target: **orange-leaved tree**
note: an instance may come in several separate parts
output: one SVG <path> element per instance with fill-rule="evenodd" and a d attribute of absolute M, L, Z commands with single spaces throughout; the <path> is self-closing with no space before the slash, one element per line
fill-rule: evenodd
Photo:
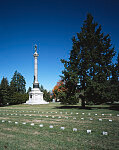
<path fill-rule="evenodd" d="M 54 96 L 56 102 L 60 97 L 61 93 L 65 92 L 66 90 L 64 84 L 65 83 L 61 80 L 59 80 L 55 86 L 52 91 L 53 92 L 53 96 Z"/>

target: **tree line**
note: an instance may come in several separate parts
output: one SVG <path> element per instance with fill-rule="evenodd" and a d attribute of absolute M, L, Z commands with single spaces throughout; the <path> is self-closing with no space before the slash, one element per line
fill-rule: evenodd
<path fill-rule="evenodd" d="M 82 26 L 81 29 L 80 33 L 76 33 L 78 34 L 72 38 L 72 49 L 70 52 L 70 56 L 68 60 L 61 59 L 61 61 L 64 65 L 64 69 L 62 73 L 60 84 L 57 89 L 57 85 L 53 90 L 53 93 L 55 97 L 57 96 L 61 102 L 61 103 L 66 104 L 76 104 L 80 101 L 78 100 L 81 99 L 82 105 L 82 107 L 85 107 L 85 104 L 101 104 L 106 102 L 110 102 L 112 103 L 119 100 L 119 53 L 115 65 L 112 61 L 113 56 L 114 57 L 116 53 L 114 48 L 111 43 L 111 39 L 109 34 L 105 35 L 102 31 L 102 27 L 95 22 L 92 15 L 87 13 L 87 17 Z"/>
<path fill-rule="evenodd" d="M 8 105 L 19 104 L 27 102 L 25 101 L 28 100 L 28 94 L 26 92 L 26 87 L 25 89 L 26 83 L 25 78 L 18 72 L 16 70 L 12 78 L 10 83 L 9 83 L 7 78 L 3 77 L 0 84 L 0 105 L 2 106 L 6 105 L 10 104 Z"/>
<path fill-rule="evenodd" d="M 10 82 L 11 83 L 9 83 L 7 78 L 3 77 L 0 84 L 0 106 L 9 105 L 13 105 L 25 103 L 29 98 L 29 92 L 31 91 L 31 87 L 29 87 L 27 93 L 26 90 L 26 82 L 24 77 L 19 72 L 15 71 L 15 72 Z M 40 89 L 44 94 L 43 95 L 44 100 L 48 101 L 52 101 L 51 93 L 49 92 L 48 92 L 41 84 Z"/>

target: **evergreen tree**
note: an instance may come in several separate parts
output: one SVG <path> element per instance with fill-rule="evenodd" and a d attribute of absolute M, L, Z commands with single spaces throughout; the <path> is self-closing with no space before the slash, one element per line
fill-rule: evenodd
<path fill-rule="evenodd" d="M 111 70 L 111 64 L 112 58 L 115 54 L 114 48 L 113 48 L 111 44 L 111 40 L 109 34 L 105 35 L 102 33 L 101 32 L 101 24 L 98 28 L 98 24 L 93 21 L 93 19 L 92 15 L 88 14 L 87 17 L 86 21 L 84 21 L 84 23 L 80 33 L 77 34 L 78 40 L 80 44 L 81 52 L 81 62 L 80 67 L 81 65 L 80 75 L 81 83 L 81 87 L 84 91 L 84 94 L 85 100 L 90 101 L 101 103 L 104 102 L 105 96 L 105 90 L 107 87 L 107 80 L 110 76 Z"/>
<path fill-rule="evenodd" d="M 44 88 L 42 84 L 40 87 L 39 87 L 41 92 L 43 92 L 43 99 L 47 101 L 48 102 L 52 101 L 51 95 L 50 92 L 49 92 L 45 89 Z"/>
<path fill-rule="evenodd" d="M 10 92 L 9 96 L 10 94 L 9 99 L 9 104 L 18 104 L 25 103 L 26 100 L 28 100 L 28 94 L 24 93 L 26 92 L 25 86 L 26 84 L 25 79 L 19 72 L 15 71 L 15 72 L 10 83 L 10 87 L 9 94 Z"/>
<path fill-rule="evenodd" d="M 111 77 L 109 81 L 110 81 L 110 86 L 109 84 L 110 89 L 109 94 L 110 92 L 110 100 L 111 102 L 118 101 L 119 101 L 119 55 L 118 53 L 117 62 L 115 65 L 112 65 L 111 72 Z"/>
<path fill-rule="evenodd" d="M 77 90 L 78 89 L 77 86 L 79 82 L 79 73 L 80 65 L 79 67 L 80 59 L 80 46 L 78 42 L 76 41 L 75 37 L 73 37 L 72 42 L 73 44 L 72 49 L 70 53 L 70 56 L 69 61 L 67 61 L 63 59 L 61 59 L 61 62 L 64 63 L 65 70 L 61 72 L 65 75 L 60 77 L 62 78 L 62 82 L 63 80 L 65 87 L 64 85 L 65 91 L 61 91 L 63 92 L 59 94 L 62 96 L 59 97 L 61 102 L 64 104 L 77 104 L 78 102 L 78 100 L 76 96 Z"/>
<path fill-rule="evenodd" d="M 31 90 L 31 87 L 29 87 L 27 91 L 27 93 L 28 95 Z"/>
<path fill-rule="evenodd" d="M 8 91 L 9 89 L 9 83 L 7 79 L 8 78 L 4 78 L 4 76 L 1 81 L 0 88 L 0 105 L 6 105 L 8 103 L 9 95 Z"/>
<path fill-rule="evenodd" d="M 77 85 L 80 85 L 80 91 L 84 91 L 82 95 L 82 96 L 79 97 L 82 99 L 82 106 L 85 107 L 85 101 L 93 101 L 94 103 L 98 102 L 101 103 L 105 101 L 105 95 L 107 100 L 108 94 L 106 95 L 105 91 L 107 87 L 107 80 L 110 76 L 111 72 L 111 65 L 112 58 L 115 54 L 114 48 L 113 48 L 111 44 L 111 40 L 109 35 L 104 35 L 104 33 L 101 33 L 101 24 L 99 27 L 96 21 L 95 23 L 91 14 L 87 14 L 87 18 L 84 22 L 83 26 L 80 33 L 77 33 L 77 40 L 74 36 L 73 41 L 73 48 L 71 51 L 69 61 L 61 60 L 64 65 L 65 69 L 63 72 L 64 76 L 62 77 L 65 83 L 66 89 L 67 87 L 66 98 L 70 101 L 67 103 L 72 104 L 71 100 L 75 101 L 76 97 L 75 96 L 79 86 Z M 76 99 L 76 103 L 78 102 Z"/>
<path fill-rule="evenodd" d="M 45 92 L 43 91 L 45 90 L 42 84 L 40 87 L 39 87 L 41 92 Z"/>
<path fill-rule="evenodd" d="M 119 80 L 119 54 L 118 52 L 117 62 L 116 69 L 117 67 L 117 72 L 118 82 Z"/>
<path fill-rule="evenodd" d="M 12 79 L 10 83 L 10 86 L 14 92 L 18 92 L 19 93 L 24 94 L 26 91 L 25 87 L 26 83 L 25 79 L 19 72 L 15 71 L 15 72 Z"/>

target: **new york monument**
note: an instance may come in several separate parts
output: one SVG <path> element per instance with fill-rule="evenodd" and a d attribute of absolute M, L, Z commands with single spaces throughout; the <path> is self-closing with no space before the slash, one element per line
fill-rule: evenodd
<path fill-rule="evenodd" d="M 43 99 L 43 92 L 41 92 L 39 88 L 38 75 L 38 62 L 37 64 L 38 56 L 39 56 L 37 52 L 37 45 L 35 45 L 35 52 L 33 56 L 34 56 L 34 77 L 33 88 L 32 89 L 29 93 L 29 100 L 25 102 L 27 103 L 24 104 L 33 104 L 31 105 L 36 104 L 47 104 L 49 103 L 44 100 Z"/>

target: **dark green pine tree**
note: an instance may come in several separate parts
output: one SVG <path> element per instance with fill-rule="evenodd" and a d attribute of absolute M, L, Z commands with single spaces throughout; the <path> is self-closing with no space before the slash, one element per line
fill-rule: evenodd
<path fill-rule="evenodd" d="M 82 29 L 81 27 L 81 32 L 77 34 L 81 49 L 81 68 L 80 72 L 81 78 L 80 76 L 81 82 L 81 87 L 84 91 L 84 94 L 85 100 L 89 101 L 93 101 L 95 103 L 103 103 L 108 96 L 108 92 L 106 96 L 105 90 L 107 87 L 107 80 L 110 76 L 111 72 L 111 67 L 112 59 L 115 54 L 114 48 L 113 48 L 111 44 L 111 40 L 109 35 L 104 35 L 101 31 L 101 24 L 99 27 L 97 23 L 95 23 L 91 14 L 88 14 L 87 17 L 86 22 L 85 20 Z"/>
<path fill-rule="evenodd" d="M 15 71 L 15 72 L 10 83 L 11 90 L 14 92 L 17 92 L 23 94 L 26 92 L 26 88 L 25 87 L 26 83 L 25 79 L 19 72 Z"/>
<path fill-rule="evenodd" d="M 111 101 L 110 99 L 111 102 L 118 101 L 119 101 L 119 55 L 118 53 L 117 62 L 114 66 L 113 64 L 112 66 L 111 73 L 112 71 L 110 82 L 110 86 L 109 84 L 110 88 L 110 95 Z"/>
<path fill-rule="evenodd" d="M 28 95 L 31 90 L 31 87 L 29 87 L 27 91 L 27 93 Z"/>
<path fill-rule="evenodd" d="M 107 87 L 107 81 L 110 76 L 111 72 L 111 62 L 112 58 L 115 54 L 114 48 L 112 47 L 111 42 L 109 35 L 104 36 L 104 35 L 101 31 L 101 24 L 99 27 L 98 25 L 93 19 L 92 15 L 88 13 L 87 18 L 84 22 L 83 26 L 80 33 L 77 33 L 77 40 L 75 37 L 73 43 L 73 48 L 71 51 L 69 61 L 62 60 L 62 63 L 64 63 L 65 70 L 63 71 L 64 77 L 63 75 L 63 79 L 67 88 L 66 97 L 65 99 L 69 99 L 70 103 L 72 102 L 71 97 L 75 95 L 76 95 L 77 89 L 78 89 L 78 85 L 80 85 L 80 90 L 85 92 L 80 96 L 82 100 L 82 106 L 85 107 L 85 101 L 93 101 L 94 103 L 98 102 L 100 103 L 104 102 L 105 96 L 105 90 Z M 107 93 L 106 98 L 109 97 Z"/>
<path fill-rule="evenodd" d="M 27 99 L 28 101 L 28 94 L 24 93 L 26 92 L 25 84 L 26 85 L 25 79 L 19 72 L 15 71 L 15 72 L 10 83 L 10 90 L 9 94 L 10 92 L 9 100 L 9 104 L 13 104 L 11 105 L 16 104 L 26 103 L 25 102 Z"/>
<path fill-rule="evenodd" d="M 48 102 L 52 101 L 51 97 L 49 96 L 51 95 L 50 92 L 49 92 L 45 89 L 44 88 L 42 84 L 40 87 L 39 87 L 41 92 L 43 92 L 43 99 L 47 101 Z"/>
<path fill-rule="evenodd" d="M 45 92 L 43 91 L 45 90 L 42 84 L 39 88 L 41 92 Z"/>
<path fill-rule="evenodd" d="M 9 95 L 9 91 L 8 93 L 9 89 L 9 83 L 6 77 L 5 79 L 4 76 L 1 81 L 0 88 L 0 105 L 6 105 L 8 103 Z"/>
<path fill-rule="evenodd" d="M 118 82 L 119 80 L 119 54 L 118 52 L 117 62 L 117 66 L 116 64 L 117 70 Z"/>
<path fill-rule="evenodd" d="M 65 70 L 61 72 L 65 75 L 60 77 L 62 78 L 62 80 L 64 83 L 65 88 L 66 90 L 61 93 L 59 99 L 60 97 L 60 101 L 64 104 L 77 104 L 78 102 L 78 100 L 76 94 L 78 89 L 79 77 L 79 69 L 80 65 L 79 67 L 80 57 L 80 48 L 79 44 L 76 40 L 74 36 L 72 40 L 73 44 L 72 49 L 70 53 L 69 61 L 67 61 L 63 59 L 61 59 L 61 62 L 64 63 Z"/>
<path fill-rule="evenodd" d="M 118 74 L 118 70 L 117 66 L 118 64 L 114 65 L 112 65 L 111 72 L 111 77 L 109 81 L 108 80 L 109 84 L 108 86 L 109 90 L 108 94 L 109 92 L 109 98 L 110 102 L 114 103 L 112 102 L 117 101 L 119 101 L 119 85 Z"/>

